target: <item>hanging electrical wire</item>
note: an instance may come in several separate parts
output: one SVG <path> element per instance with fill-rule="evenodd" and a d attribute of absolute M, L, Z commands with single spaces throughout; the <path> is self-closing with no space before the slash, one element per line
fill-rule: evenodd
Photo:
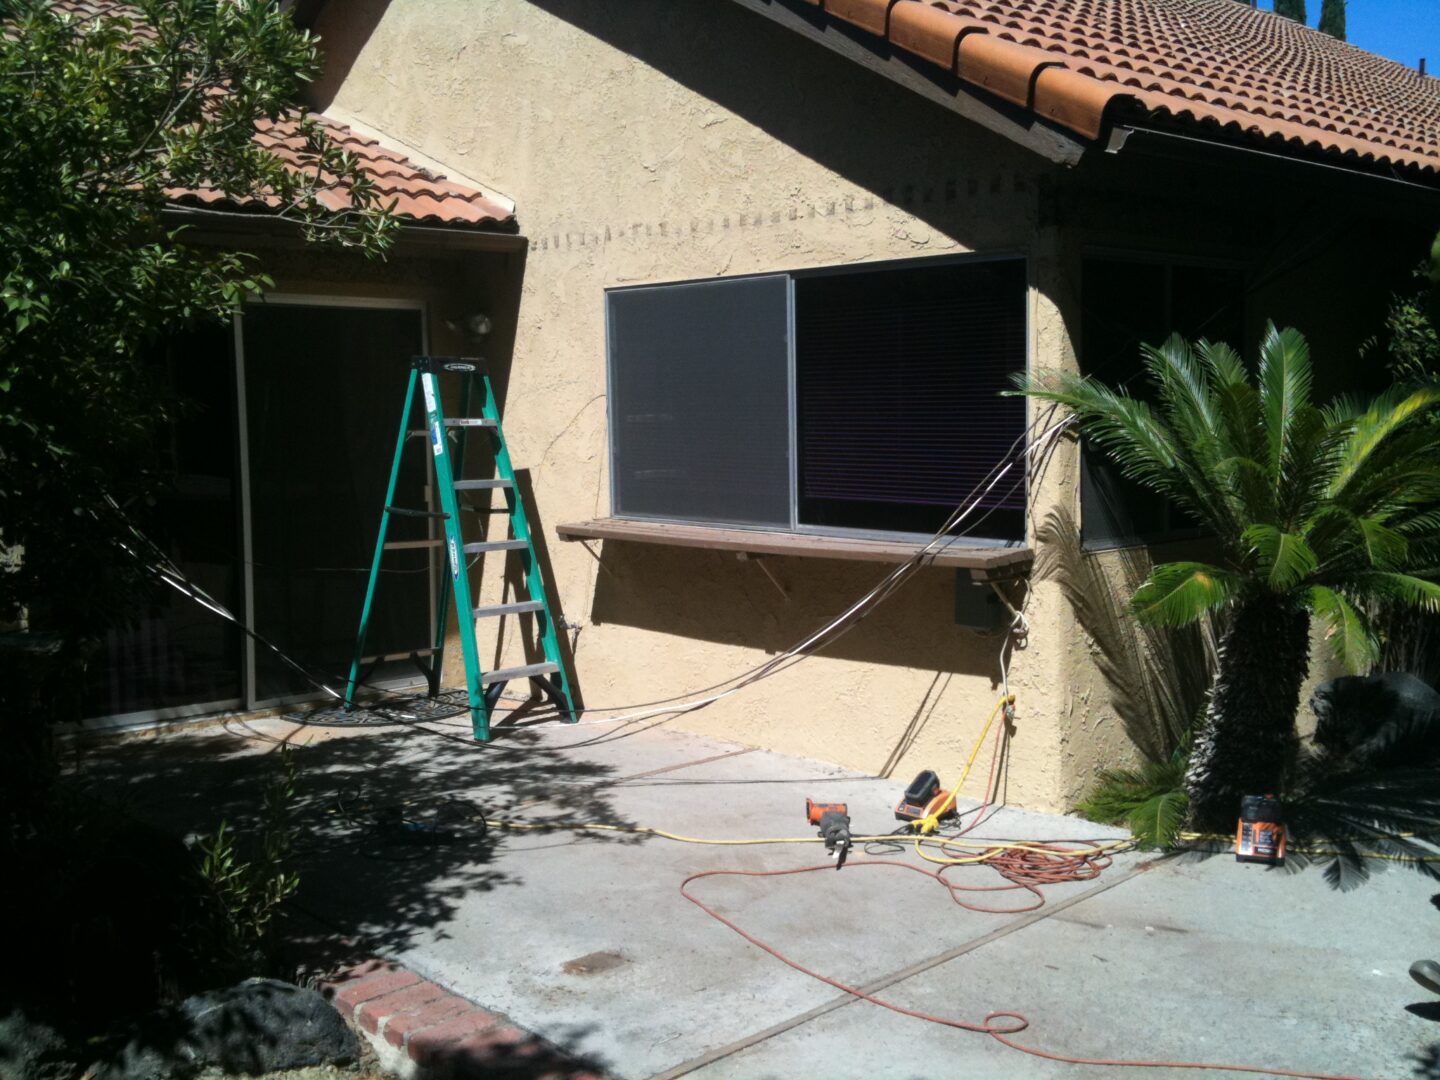
<path fill-rule="evenodd" d="M 833 620 L 763 663 L 710 686 L 654 701 L 620 706 L 587 706 L 586 714 L 635 711 L 606 719 L 605 723 L 627 725 L 662 714 L 680 715 L 708 706 L 791 667 L 829 645 L 847 633 L 941 551 L 959 538 L 958 529 L 985 504 L 994 490 L 1019 466 L 1021 470 L 1006 492 L 1007 496 L 1024 485 L 1031 467 L 1036 471 L 1049 457 L 1062 434 L 1075 423 L 1072 416 L 1052 422 L 1056 407 L 1050 406 L 1023 431 L 962 504 L 958 505 L 932 537 Z M 126 547 L 157 579 L 233 625 L 274 654 L 296 674 L 336 702 L 345 698 L 327 679 L 325 673 L 302 665 L 267 637 L 255 630 L 186 576 L 160 548 L 144 535 L 111 499 L 109 509 L 120 517 L 130 534 L 148 554 Z M 1021 610 L 1011 607 L 1012 621 L 1001 650 L 1001 677 L 1008 687 L 1007 649 L 1026 624 Z M 411 696 L 363 682 L 358 685 L 376 694 L 402 699 Z M 599 738 L 604 739 L 619 734 L 612 730 Z M 1031 437 L 1037 428 L 1044 428 L 1037 437 Z M 328 677 L 336 682 L 343 681 L 333 674 Z"/>

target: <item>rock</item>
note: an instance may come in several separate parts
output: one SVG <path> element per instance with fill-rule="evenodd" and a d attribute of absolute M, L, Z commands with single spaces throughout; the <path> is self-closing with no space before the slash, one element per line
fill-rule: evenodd
<path fill-rule="evenodd" d="M 66 1080 L 76 1073 L 75 1063 L 68 1051 L 65 1040 L 55 1029 L 40 1021 L 30 1018 L 18 1009 L 0 1018 L 0 1080 Z"/>
<path fill-rule="evenodd" d="M 1387 756 L 1409 757 L 1407 764 L 1422 764 L 1404 751 L 1424 748 L 1397 745 L 1401 742 L 1424 744 L 1424 729 L 1435 723 L 1440 715 L 1440 693 L 1421 680 L 1406 673 L 1390 672 L 1366 676 L 1343 676 L 1320 685 L 1312 696 L 1311 705 L 1317 719 L 1315 742 L 1333 755 L 1350 755 L 1359 763 L 1391 764 L 1382 759 Z"/>
<path fill-rule="evenodd" d="M 193 995 L 176 1008 L 151 1015 L 119 1053 L 94 1067 L 94 1080 L 182 1080 L 210 1067 L 226 1073 L 258 1074 L 325 1064 L 348 1064 L 358 1059 L 359 1045 L 355 1035 L 321 993 L 277 980 L 253 978 L 226 989 Z"/>
<path fill-rule="evenodd" d="M 135 1038 L 128 1042 L 117 1055 L 96 1064 L 91 1071 L 95 1080 L 173 1080 L 191 1075 L 195 1070 L 194 1066 L 180 1056 L 174 1046 L 152 1041 L 148 1038 Z"/>
<path fill-rule="evenodd" d="M 330 1063 L 347 1064 L 357 1060 L 359 1049 L 357 1037 L 323 995 L 279 980 L 252 978 L 230 988 L 191 996 L 180 1005 L 179 1014 L 184 1026 L 177 1051 L 197 1068 L 214 1066 L 231 1073 L 240 1072 L 254 1074 Z"/>

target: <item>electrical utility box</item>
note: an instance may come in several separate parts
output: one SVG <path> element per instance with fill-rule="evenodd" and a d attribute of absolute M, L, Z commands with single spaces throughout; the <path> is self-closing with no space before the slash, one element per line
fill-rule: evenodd
<path fill-rule="evenodd" d="M 957 569 L 955 591 L 955 622 L 962 628 L 984 634 L 995 633 L 1002 627 L 1002 606 L 998 597 L 990 585 L 973 581 L 968 569 Z"/>

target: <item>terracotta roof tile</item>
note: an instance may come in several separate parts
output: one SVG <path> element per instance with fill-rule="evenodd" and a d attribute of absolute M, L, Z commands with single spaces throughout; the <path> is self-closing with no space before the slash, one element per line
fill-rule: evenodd
<path fill-rule="evenodd" d="M 1265 140 L 1296 152 L 1328 152 L 1358 162 L 1440 174 L 1440 81 L 1281 17 L 1229 0 L 806 0 L 840 19 L 888 39 L 891 43 L 1009 101 L 1092 139 L 1100 136 L 1106 116 L 1175 121 L 1200 128 L 1200 133 Z"/>
<path fill-rule="evenodd" d="M 513 211 L 483 193 L 426 170 L 401 155 L 327 117 L 316 114 L 316 118 L 334 141 L 357 157 L 364 172 L 372 179 L 383 203 L 395 202 L 395 212 L 417 223 L 487 229 L 494 231 L 515 231 L 517 227 Z M 256 141 L 288 164 L 299 167 L 304 144 L 294 117 L 265 122 L 257 130 Z M 213 206 L 223 205 L 242 210 L 264 210 L 278 207 L 278 200 L 271 196 L 235 199 L 211 188 L 172 188 L 169 192 L 177 204 Z M 325 191 L 320 201 L 332 209 L 343 209 L 351 203 L 345 191 Z"/>
<path fill-rule="evenodd" d="M 512 232 L 518 230 L 514 210 L 482 192 L 426 170 L 399 153 L 333 119 L 317 114 L 316 118 L 335 142 L 357 157 L 363 170 L 373 181 L 384 202 L 394 199 L 397 213 L 417 223 Z M 299 167 L 305 144 L 293 115 L 257 124 L 255 141 L 292 166 Z M 274 197 L 233 198 L 211 187 L 189 188 L 174 187 L 167 191 L 177 204 L 264 212 L 279 205 Z M 151 33 L 143 24 L 139 10 L 119 0 L 52 0 L 53 8 L 84 20 L 102 16 L 129 18 L 137 22 L 135 33 L 141 36 Z M 349 196 L 342 191 L 326 191 L 321 197 L 323 203 L 335 210 L 349 206 Z"/>

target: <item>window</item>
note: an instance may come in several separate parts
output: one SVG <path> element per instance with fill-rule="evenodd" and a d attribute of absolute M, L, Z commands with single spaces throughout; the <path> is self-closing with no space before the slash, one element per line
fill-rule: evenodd
<path fill-rule="evenodd" d="M 1241 349 L 1244 323 L 1244 275 L 1240 268 L 1164 261 L 1087 256 L 1083 265 L 1083 303 L 1080 370 L 1112 386 L 1121 385 L 1143 401 L 1151 392 L 1140 358 L 1140 345 L 1161 343 L 1174 331 L 1191 340 L 1203 337 Z M 1196 533 L 1196 524 L 1170 503 L 1124 478 L 1102 453 L 1087 444 L 1081 460 L 1081 520 L 1084 545 L 1093 550 L 1180 538 Z"/>
<path fill-rule="evenodd" d="M 964 259 L 855 270 L 820 271 L 614 290 L 607 295 L 613 511 L 617 516 L 730 526 L 818 532 L 930 534 L 979 484 L 1024 430 L 1024 400 L 999 396 L 1026 364 L 1025 267 L 1022 260 Z M 1018 482 L 997 487 L 982 503 L 970 535 L 1000 542 L 1023 538 L 1025 489 Z"/>

